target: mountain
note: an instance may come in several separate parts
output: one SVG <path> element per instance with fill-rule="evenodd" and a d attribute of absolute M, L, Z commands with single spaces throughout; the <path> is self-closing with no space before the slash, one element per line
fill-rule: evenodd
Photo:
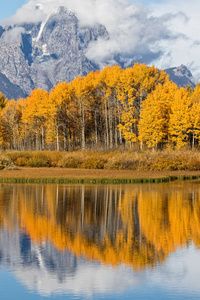
<path fill-rule="evenodd" d="M 27 96 L 19 86 L 10 82 L 9 80 L 4 74 L 0 73 L 0 90 L 3 94 L 4 95 L 9 99 L 13 98 L 17 99 L 26 97 Z"/>
<path fill-rule="evenodd" d="M 188 85 L 190 85 L 192 89 L 193 88 L 195 87 L 195 82 L 194 78 L 192 74 L 185 65 L 180 65 L 182 66 L 166 69 L 165 72 L 170 76 L 170 80 L 171 80 L 177 84 L 179 86 L 185 87 Z"/>
<path fill-rule="evenodd" d="M 79 75 L 85 75 L 91 71 L 99 67 L 86 57 L 86 51 L 90 45 L 99 39 L 106 40 L 110 38 L 105 26 L 98 24 L 94 26 L 82 26 L 75 13 L 60 5 L 44 22 L 34 23 L 30 23 L 12 26 L 0 27 L 0 91 L 9 99 L 14 98 L 25 97 L 30 94 L 34 88 L 40 88 L 48 91 L 54 87 L 58 82 L 71 81 Z M 165 70 L 173 81 L 179 85 L 184 86 L 190 84 L 194 86 L 192 74 L 184 65 L 179 67 Z M 114 60 L 114 63 L 118 63 L 123 67 L 122 61 L 119 54 Z"/>
<path fill-rule="evenodd" d="M 35 88 L 40 88 L 45 90 L 49 90 L 53 87 L 60 81 L 65 81 L 69 82 L 79 75 L 84 75 L 97 68 L 85 55 L 85 50 L 91 42 L 96 41 L 100 36 L 103 40 L 109 37 L 105 27 L 99 24 L 92 27 L 81 27 L 75 13 L 61 6 L 49 16 L 45 22 L 36 24 L 23 24 L 20 26 L 8 26 L 4 28 L 0 27 L 0 73 L 6 76 L 7 80 L 21 88 L 24 94 L 29 94 Z M 5 96 L 18 98 L 18 94 L 14 90 L 9 94 L 5 89 Z"/>

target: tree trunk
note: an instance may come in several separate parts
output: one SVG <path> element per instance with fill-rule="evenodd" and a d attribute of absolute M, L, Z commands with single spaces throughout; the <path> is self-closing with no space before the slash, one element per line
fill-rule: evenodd
<path fill-rule="evenodd" d="M 42 151 L 44 151 L 45 147 L 44 134 L 44 127 L 42 124 Z"/>
<path fill-rule="evenodd" d="M 60 151 L 59 140 L 59 128 L 57 118 L 56 119 L 56 124 L 55 122 L 56 126 L 56 145 L 57 151 Z"/>
<path fill-rule="evenodd" d="M 113 147 L 113 136 L 112 121 L 112 114 L 110 104 L 109 107 L 109 112 L 108 110 L 109 114 L 109 128 L 110 142 L 110 149 L 114 148 Z"/>
<path fill-rule="evenodd" d="M 69 151 L 68 136 L 68 134 L 66 126 L 63 126 L 64 141 L 64 149 L 65 151 Z"/>
<path fill-rule="evenodd" d="M 115 135 L 115 148 L 117 148 L 118 144 L 118 135 L 117 122 L 117 117 L 115 112 L 115 119 L 114 117 L 115 121 L 115 129 L 114 127 Z"/>
<path fill-rule="evenodd" d="M 13 149 L 16 150 L 16 134 L 14 124 L 13 127 Z"/>
<path fill-rule="evenodd" d="M 193 130 L 192 137 L 192 149 L 194 149 L 195 143 L 194 132 Z"/>
<path fill-rule="evenodd" d="M 94 119 L 95 123 L 95 143 L 97 146 L 98 142 L 98 133 L 97 120 L 97 113 L 95 109 L 95 117 L 94 115 L 95 121 Z"/>
<path fill-rule="evenodd" d="M 81 103 L 81 149 L 84 150 L 85 150 L 85 113 L 83 105 Z"/>
<path fill-rule="evenodd" d="M 38 121 L 38 117 L 36 117 L 36 151 L 40 150 L 39 149 L 39 130 Z"/>
<path fill-rule="evenodd" d="M 108 126 L 108 112 L 107 107 L 107 103 L 105 100 L 105 118 L 106 132 L 106 147 L 108 150 L 109 146 L 109 132 L 108 129 L 109 131 Z"/>

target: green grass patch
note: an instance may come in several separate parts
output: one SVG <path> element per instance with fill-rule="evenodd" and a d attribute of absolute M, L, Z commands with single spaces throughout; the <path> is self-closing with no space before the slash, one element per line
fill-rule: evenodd
<path fill-rule="evenodd" d="M 98 178 L 90 179 L 86 178 L 82 179 L 56 178 L 0 178 L 0 183 L 21 184 L 135 184 L 156 183 L 162 183 L 176 181 L 194 180 L 198 180 L 200 179 L 200 175 L 193 175 L 189 176 L 170 176 L 158 178 L 135 178 L 131 179 L 119 178 L 115 179 L 109 178 Z"/>

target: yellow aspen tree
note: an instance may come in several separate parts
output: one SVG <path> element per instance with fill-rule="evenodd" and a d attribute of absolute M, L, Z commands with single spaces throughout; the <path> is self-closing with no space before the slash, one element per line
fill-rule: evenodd
<path fill-rule="evenodd" d="M 10 148 L 15 150 L 18 148 L 19 134 L 20 136 L 19 126 L 21 117 L 21 113 L 20 111 L 18 102 L 13 99 L 8 101 L 7 102 L 6 107 L 3 109 L 1 117 L 3 130 L 7 133 L 7 139 L 9 140 Z"/>
<path fill-rule="evenodd" d="M 5 146 L 5 139 L 6 135 L 5 133 L 7 132 L 4 132 L 4 129 L 2 125 L 2 120 L 1 115 L 2 117 L 2 111 L 5 107 L 7 103 L 8 99 L 6 99 L 4 95 L 2 95 L 4 94 L 0 92 L 0 145 L 3 149 Z"/>
<path fill-rule="evenodd" d="M 73 128 L 73 124 L 69 122 L 71 122 L 73 118 L 73 113 L 74 105 L 72 102 L 72 91 L 70 83 L 63 82 L 57 84 L 54 89 L 50 92 L 49 97 L 49 103 L 50 107 L 48 112 L 49 128 L 48 137 L 50 141 L 56 139 L 56 148 L 58 152 L 60 149 L 60 139 L 61 141 L 60 132 L 63 136 L 63 146 L 64 150 L 69 150 L 70 128 Z"/>
<path fill-rule="evenodd" d="M 87 78 L 92 84 L 91 98 L 90 105 L 90 115 L 91 117 L 89 121 L 88 126 L 90 127 L 91 139 L 92 143 L 97 146 L 101 141 L 102 129 L 102 119 L 101 98 L 101 94 L 99 93 L 100 79 L 99 81 L 100 74 L 99 70 L 95 72 L 91 71 L 87 76 Z"/>
<path fill-rule="evenodd" d="M 183 88 L 179 88 L 181 89 L 178 89 L 176 93 L 175 92 L 174 100 L 171 107 L 171 111 L 169 123 L 169 133 L 171 142 L 175 145 L 178 149 L 184 146 L 188 143 L 188 133 L 189 133 L 192 126 L 190 118 L 191 104 L 191 98 L 188 94 L 187 90 Z"/>
<path fill-rule="evenodd" d="M 79 120 L 80 124 L 80 131 L 81 149 L 85 151 L 86 145 L 86 129 L 88 118 L 90 118 L 90 113 L 91 97 L 93 89 L 93 82 L 90 81 L 88 76 L 84 77 L 83 77 L 78 76 L 72 83 L 74 102 L 75 100 L 74 105 L 76 105 Z"/>
<path fill-rule="evenodd" d="M 1 111 L 4 107 L 5 109 L 6 104 L 8 100 L 9 99 L 6 99 L 4 95 L 0 92 L 0 109 Z"/>
<path fill-rule="evenodd" d="M 121 123 L 119 126 L 119 130 L 121 130 L 124 137 L 127 142 L 131 143 L 137 141 L 138 133 L 138 123 L 140 118 L 142 102 L 146 99 L 147 95 L 153 91 L 160 82 L 162 84 L 168 80 L 168 75 L 163 71 L 158 69 L 153 66 L 149 67 L 144 64 L 140 64 L 136 63 L 134 66 L 125 70 L 124 71 L 120 79 L 120 90 L 118 94 L 118 99 L 122 107 L 123 113 L 122 111 Z"/>
<path fill-rule="evenodd" d="M 200 138 L 200 103 L 195 102 L 194 104 L 193 102 L 190 112 L 190 116 L 191 128 L 187 131 L 192 134 L 192 139 L 191 144 L 193 149 L 195 145 L 195 139 L 199 144 Z"/>
<path fill-rule="evenodd" d="M 24 122 L 23 117 L 24 111 L 25 113 L 26 103 L 26 99 L 22 98 L 19 98 L 17 101 L 19 112 L 20 110 L 21 117 L 18 125 L 20 134 L 19 135 L 19 142 L 18 140 L 19 146 L 19 150 L 23 150 L 27 148 L 28 141 L 27 126 L 26 122 Z"/>
<path fill-rule="evenodd" d="M 3 93 L 0 92 L 0 145 L 3 149 L 5 146 L 5 142 L 4 144 L 5 140 L 4 141 L 5 137 L 5 134 L 4 129 L 2 125 L 2 120 L 1 115 L 2 117 L 2 111 L 5 107 L 8 100 L 7 100 L 3 94 Z"/>
<path fill-rule="evenodd" d="M 4 141 L 3 137 L 3 133 L 2 118 L 2 112 L 0 109 L 0 147 L 3 148 L 3 141 Z"/>
<path fill-rule="evenodd" d="M 139 122 L 139 139 L 141 142 L 146 144 L 148 148 L 156 149 L 159 144 L 161 146 L 168 141 L 169 129 L 169 121 L 171 110 L 171 106 L 173 102 L 175 94 L 178 88 L 174 83 L 168 81 L 163 85 L 159 84 L 155 90 L 147 96 L 146 100 L 143 102 L 142 107 L 141 114 L 141 118 Z"/>
<path fill-rule="evenodd" d="M 195 141 L 199 142 L 200 138 L 200 84 L 197 84 L 193 92 L 189 93 L 191 94 L 191 98 L 192 106 L 190 112 L 190 116 L 191 126 L 190 133 L 192 136 L 192 140 L 191 144 L 193 149 L 195 145 Z"/>
<path fill-rule="evenodd" d="M 40 89 L 35 89 L 27 99 L 26 102 L 25 109 L 23 115 L 23 120 L 32 131 L 34 136 L 35 136 L 34 141 L 35 139 L 35 150 L 44 150 L 45 146 L 45 127 L 47 119 L 49 106 L 48 99 L 49 99 L 48 92 L 45 91 Z"/>
<path fill-rule="evenodd" d="M 117 146 L 118 135 L 117 134 L 117 126 L 119 123 L 119 113 L 118 92 L 118 88 L 122 70 L 119 66 L 107 66 L 100 72 L 99 77 L 99 83 L 98 90 L 101 95 L 102 109 L 104 113 L 105 131 L 105 144 L 106 148 L 113 148 L 114 144 Z"/>

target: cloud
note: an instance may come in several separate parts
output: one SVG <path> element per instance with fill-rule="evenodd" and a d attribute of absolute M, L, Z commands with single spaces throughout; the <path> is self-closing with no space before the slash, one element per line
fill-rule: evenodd
<path fill-rule="evenodd" d="M 96 23 L 103 24 L 108 31 L 109 39 L 104 39 L 100 38 L 96 41 L 91 43 L 85 53 L 87 57 L 102 68 L 106 64 L 111 64 L 116 63 L 116 57 L 126 66 L 134 61 L 144 62 L 150 64 L 154 64 L 161 68 L 166 68 L 183 64 L 191 67 L 198 79 L 198 73 L 195 69 L 195 64 L 198 64 L 198 70 L 200 70 L 200 63 L 199 52 L 200 48 L 199 41 L 200 40 L 198 30 L 200 21 L 199 16 L 200 4 L 199 0 L 175 0 L 169 0 L 157 2 L 152 5 L 146 6 L 132 3 L 127 0 L 31 0 L 19 9 L 14 16 L 2 22 L 4 24 L 16 24 L 20 25 L 29 22 L 44 22 L 53 11 L 60 5 L 62 5 L 76 12 L 80 26 L 93 25 Z"/>
<path fill-rule="evenodd" d="M 96 42 L 90 43 L 86 53 L 87 57 L 92 60 L 101 65 L 101 63 L 111 63 L 115 60 L 115 56 L 120 55 L 121 59 L 125 61 L 125 66 L 127 65 L 130 59 L 137 61 L 148 63 L 152 61 L 152 58 L 160 57 L 162 53 L 161 48 L 153 49 L 153 45 L 158 41 L 164 40 L 172 40 L 177 38 L 177 34 L 173 34 L 167 27 L 165 23 L 169 20 L 170 16 L 166 20 L 165 16 L 157 17 L 151 16 L 148 10 L 141 6 L 131 5 L 130 9 L 119 8 L 120 13 L 117 17 L 115 12 L 113 12 L 112 16 L 105 21 L 105 20 L 99 18 L 99 21 L 104 24 L 108 31 L 109 35 L 109 39 L 107 40 L 100 39 Z M 108 11 L 112 11 L 112 6 L 111 6 Z"/>
<path fill-rule="evenodd" d="M 170 295 L 175 295 L 175 291 L 180 292 L 180 296 L 183 295 L 182 299 L 183 298 L 194 299 L 199 297 L 200 291 L 199 281 L 200 271 L 199 266 L 200 262 L 200 258 L 198 249 L 197 249 L 192 242 L 190 245 L 182 249 L 178 249 L 177 251 L 170 255 L 167 261 L 162 265 L 158 268 L 152 270 L 152 275 L 150 279 L 151 285 L 155 288 L 159 287 L 159 289 L 163 289 L 167 294 L 170 293 Z"/>
<path fill-rule="evenodd" d="M 5 31 L 2 37 L 3 42 L 8 43 L 12 43 L 16 41 L 20 36 L 21 38 L 21 34 L 25 32 L 25 29 L 21 27 L 13 27 L 15 28 L 10 28 L 10 29 Z"/>
<path fill-rule="evenodd" d="M 179 38 L 175 39 L 172 44 L 169 40 L 163 40 L 159 42 L 159 46 L 164 55 L 158 59 L 153 61 L 158 67 L 163 68 L 177 66 L 184 64 L 189 68 L 196 77 L 196 81 L 200 81 L 200 58 L 199 54 L 200 50 L 200 46 L 199 42 L 200 40 L 199 31 L 200 21 L 199 17 L 200 5 L 200 0 L 175 0 L 177 1 L 168 0 L 160 3 L 154 4 L 149 7 L 155 17 L 159 17 L 166 13 L 171 16 L 174 15 L 174 18 L 171 18 L 170 22 L 166 23 L 168 29 L 174 33 L 179 35 Z"/>
<path fill-rule="evenodd" d="M 110 267 L 88 262 L 81 264 L 78 260 L 76 272 L 71 276 L 66 276 L 61 283 L 56 275 L 53 272 L 43 268 L 32 266 L 22 266 L 15 266 L 14 271 L 15 275 L 19 281 L 31 291 L 35 291 L 44 297 L 52 296 L 71 293 L 77 296 L 81 296 L 83 298 L 91 298 L 98 294 L 103 294 L 121 293 L 131 287 L 139 287 L 145 280 L 145 273 L 134 273 L 131 268 L 126 268 L 123 266 L 114 269 Z"/>
<path fill-rule="evenodd" d="M 162 53 L 161 49 L 153 49 L 153 44 L 159 40 L 174 39 L 175 37 L 173 33 L 168 29 L 165 23 L 171 18 L 169 16 L 166 20 L 166 16 L 153 17 L 148 9 L 141 5 L 132 4 L 126 0 L 51 0 L 46 0 L 36 1 L 31 0 L 20 8 L 14 16 L 7 20 L 4 20 L 4 23 L 21 24 L 32 21 L 33 22 L 42 22 L 55 10 L 58 5 L 62 5 L 75 11 L 79 20 L 81 26 L 91 26 L 97 23 L 104 25 L 108 31 L 109 39 L 104 39 L 100 38 L 96 41 L 90 44 L 86 52 L 85 53 L 88 58 L 101 67 L 102 67 L 106 64 L 111 64 L 116 63 L 116 57 L 120 57 L 125 66 L 132 60 L 150 63 L 153 57 L 160 57 Z"/>

